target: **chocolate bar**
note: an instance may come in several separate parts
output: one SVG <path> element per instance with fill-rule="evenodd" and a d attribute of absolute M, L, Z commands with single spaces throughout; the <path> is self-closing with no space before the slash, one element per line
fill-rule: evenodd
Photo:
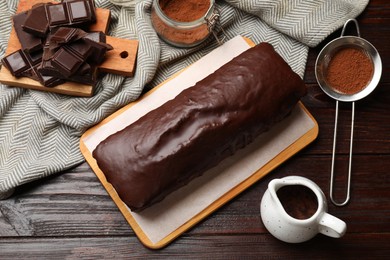
<path fill-rule="evenodd" d="M 84 24 L 88 24 L 96 21 L 96 17 L 95 8 L 93 1 L 85 0 L 75 0 L 71 1 L 63 1 L 58 4 L 50 3 L 46 4 L 46 14 L 48 18 L 49 24 L 50 27 L 57 26 L 68 26 Z"/>
<path fill-rule="evenodd" d="M 18 37 L 20 43 L 23 50 L 28 52 L 32 52 L 40 50 L 43 48 L 42 40 L 41 38 L 27 32 L 23 30 L 22 26 L 25 22 L 28 16 L 28 12 L 22 12 L 13 16 L 13 23 L 17 37 Z"/>
<path fill-rule="evenodd" d="M 96 14 L 94 2 L 90 0 L 72 0 L 70 1 L 63 1 L 60 3 L 44 3 L 35 5 L 29 10 L 27 19 L 22 27 L 25 31 L 39 37 L 45 37 L 50 29 L 62 26 L 79 26 L 91 24 L 96 21 Z"/>
<path fill-rule="evenodd" d="M 53 87 L 57 85 L 61 84 L 68 80 L 91 85 L 95 85 L 97 81 L 97 73 L 98 71 L 96 66 L 92 66 L 86 63 L 80 66 L 78 70 L 71 76 L 67 77 L 60 73 L 57 68 L 52 66 L 50 61 L 42 61 L 42 52 L 36 52 L 32 55 L 20 49 L 8 55 L 2 59 L 2 62 L 6 68 L 10 71 L 13 76 L 18 77 L 28 77 L 35 80 L 40 82 L 44 86 L 49 87 Z M 42 64 L 46 64 L 46 71 L 42 72 L 40 68 Z"/>
<path fill-rule="evenodd" d="M 56 77 L 50 76 L 45 76 L 41 74 L 38 70 L 38 66 L 40 66 L 42 58 L 42 51 L 38 51 L 33 53 L 29 53 L 24 51 L 20 49 L 8 55 L 2 59 L 2 62 L 6 68 L 10 71 L 13 76 L 18 77 L 28 77 L 35 80 L 40 82 L 43 85 L 47 87 L 52 87 L 65 82 L 65 79 L 60 79 Z"/>

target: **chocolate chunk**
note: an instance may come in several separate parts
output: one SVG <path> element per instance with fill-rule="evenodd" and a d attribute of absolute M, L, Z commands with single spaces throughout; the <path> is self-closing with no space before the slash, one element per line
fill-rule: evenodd
<path fill-rule="evenodd" d="M 29 66 L 26 70 L 21 72 L 20 75 L 23 76 L 31 78 L 37 81 L 41 81 L 41 77 L 40 73 L 37 72 L 37 68 L 39 65 L 42 59 L 42 56 L 43 52 L 41 51 L 36 51 L 38 52 L 31 53 L 23 52 L 28 62 Z"/>
<path fill-rule="evenodd" d="M 20 43 L 23 50 L 27 52 L 32 52 L 40 50 L 43 48 L 42 40 L 41 38 L 34 35 L 23 30 L 22 26 L 25 22 L 28 16 L 28 12 L 22 12 L 13 16 L 13 23 L 15 31 Z"/>
<path fill-rule="evenodd" d="M 18 50 L 3 58 L 2 61 L 3 65 L 10 71 L 13 76 L 18 77 L 22 76 L 22 73 L 31 67 L 28 61 L 26 56 L 22 50 Z"/>
<path fill-rule="evenodd" d="M 26 20 L 22 26 L 23 30 L 36 36 L 41 37 L 45 37 L 48 31 L 49 25 L 46 13 L 46 5 L 44 4 L 35 4 L 28 12 L 28 14 Z"/>
<path fill-rule="evenodd" d="M 58 77 L 61 76 L 61 75 L 56 68 L 52 65 L 52 61 L 49 59 L 47 60 L 43 59 L 39 67 L 38 66 L 38 70 L 42 75 L 49 76 L 54 76 Z"/>
<path fill-rule="evenodd" d="M 106 43 L 106 36 L 103 32 L 99 31 L 94 31 L 96 32 L 89 32 L 82 38 L 87 39 L 88 39 L 95 42 L 101 42 Z"/>
<path fill-rule="evenodd" d="M 26 56 L 30 64 L 34 66 L 40 63 L 41 63 L 43 54 L 43 51 L 37 51 L 35 52 L 25 53 Z"/>
<path fill-rule="evenodd" d="M 58 78 L 54 76 L 49 76 L 41 75 L 40 83 L 46 87 L 54 87 L 61 84 L 65 83 L 67 81 L 64 79 Z"/>
<path fill-rule="evenodd" d="M 95 5 L 93 0 L 62 0 L 61 2 L 67 4 L 72 23 L 89 21 L 91 22 L 95 22 L 96 20 L 96 16 Z"/>
<path fill-rule="evenodd" d="M 77 82 L 94 86 L 97 83 L 98 69 L 96 66 L 91 66 L 85 63 L 83 67 L 82 65 L 75 75 L 73 75 L 69 78 L 72 82 L 73 81 Z"/>
<path fill-rule="evenodd" d="M 43 85 L 47 87 L 53 87 L 57 85 L 61 84 L 65 82 L 65 80 L 52 76 L 45 76 L 40 73 L 38 69 L 41 65 L 42 57 L 42 51 L 38 51 L 33 53 L 27 53 L 20 49 L 17 51 L 8 55 L 2 59 L 4 66 L 10 71 L 13 76 L 18 77 L 27 77 L 40 82 Z"/>
<path fill-rule="evenodd" d="M 90 65 L 86 63 L 82 64 L 78 70 L 72 76 L 68 77 L 64 77 L 52 64 L 50 60 L 48 61 L 43 61 L 38 70 L 42 75 L 46 76 L 50 76 L 61 79 L 71 81 L 78 82 L 83 84 L 94 85 L 97 83 L 98 69 L 96 66 L 90 66 Z"/>
<path fill-rule="evenodd" d="M 81 0 L 82 1 L 77 1 L 69 2 L 68 5 L 70 17 L 70 22 L 75 23 L 79 21 L 83 21 L 84 20 L 89 19 L 90 14 L 88 14 L 88 9 L 87 4 L 86 2 Z"/>
<path fill-rule="evenodd" d="M 58 27 L 52 34 L 51 32 L 50 43 L 63 44 L 64 44 L 75 41 L 79 39 L 80 39 L 87 34 L 87 33 L 82 30 L 78 28 L 64 27 Z"/>
<path fill-rule="evenodd" d="M 86 25 L 96 21 L 96 14 L 95 7 L 92 1 L 88 0 L 73 0 L 71 1 L 64 1 L 60 3 L 43 3 L 35 5 L 28 11 L 27 18 L 22 26 L 23 30 L 34 35 L 42 38 L 46 36 L 49 28 L 54 28 L 60 26 Z"/>
<path fill-rule="evenodd" d="M 55 4 L 50 3 L 45 5 L 46 7 L 46 14 L 48 18 L 50 27 L 51 26 L 55 26 L 67 24 L 69 23 L 69 20 L 66 6 L 64 3 L 56 4 Z"/>
<path fill-rule="evenodd" d="M 46 14 L 48 18 L 50 27 L 63 26 L 69 26 L 78 25 L 89 24 L 96 21 L 96 14 L 95 7 L 92 1 L 86 0 L 74 0 L 72 1 L 63 1 L 58 4 L 50 3 L 46 4 Z"/>
<path fill-rule="evenodd" d="M 68 77 L 74 74 L 82 64 L 83 62 L 82 60 L 73 54 L 68 50 L 64 48 L 60 48 L 53 56 L 51 60 L 52 60 L 52 64 L 60 73 L 66 77 Z"/>
<path fill-rule="evenodd" d="M 86 61 L 90 56 L 93 52 L 93 50 L 92 46 L 88 43 L 82 40 L 78 40 L 78 41 L 72 43 L 64 47 L 84 61 Z M 96 54 L 92 55 L 95 56 L 95 55 Z"/>
<path fill-rule="evenodd" d="M 61 3 L 43 3 L 34 5 L 30 10 L 18 14 L 13 17 L 15 30 L 23 48 L 3 58 L 2 62 L 7 69 L 16 77 L 27 77 L 39 81 L 42 85 L 51 87 L 67 81 L 74 81 L 86 84 L 96 85 L 98 71 L 97 64 L 104 59 L 106 51 L 112 49 L 112 46 L 106 44 L 105 33 L 99 32 L 87 33 L 81 29 L 84 26 L 96 21 L 96 12 L 93 0 L 62 0 Z"/>
<path fill-rule="evenodd" d="M 89 43 L 90 44 L 94 54 L 90 56 L 88 61 L 95 64 L 99 64 L 103 62 L 104 61 L 106 52 L 112 49 L 112 46 L 106 43 L 106 38 L 104 33 L 100 32 L 92 32 L 87 34 L 87 35 L 83 37 L 83 40 Z"/>

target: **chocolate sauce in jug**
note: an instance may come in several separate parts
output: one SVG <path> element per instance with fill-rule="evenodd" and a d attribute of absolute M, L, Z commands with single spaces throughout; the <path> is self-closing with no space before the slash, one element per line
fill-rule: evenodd
<path fill-rule="evenodd" d="M 287 214 L 294 218 L 299 219 L 307 219 L 314 215 L 318 207 L 318 203 L 317 198 L 315 194 L 312 190 L 307 187 L 303 185 L 286 185 L 277 190 L 277 195 L 279 199 Z"/>

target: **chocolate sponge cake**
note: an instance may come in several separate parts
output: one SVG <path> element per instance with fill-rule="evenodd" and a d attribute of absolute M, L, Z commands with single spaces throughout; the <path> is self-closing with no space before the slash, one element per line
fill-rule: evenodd
<path fill-rule="evenodd" d="M 248 144 L 260 134 L 270 129 L 274 124 L 287 116 L 299 100 L 306 92 L 306 88 L 302 80 L 276 52 L 269 43 L 261 43 L 238 56 L 213 73 L 156 109 L 151 111 L 124 129 L 108 137 L 97 146 L 93 153 L 99 167 L 125 203 L 132 211 L 139 211 L 163 199 L 166 195 L 187 183 Z"/>

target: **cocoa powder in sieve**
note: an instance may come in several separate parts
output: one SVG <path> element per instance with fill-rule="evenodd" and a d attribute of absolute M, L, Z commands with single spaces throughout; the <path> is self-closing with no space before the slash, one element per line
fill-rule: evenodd
<path fill-rule="evenodd" d="M 374 70 L 373 63 L 366 53 L 362 49 L 355 47 L 346 47 L 337 51 L 333 56 L 329 62 L 325 76 L 328 85 L 335 90 L 344 94 L 354 94 L 359 92 L 362 90 L 368 85 L 372 78 Z"/>

